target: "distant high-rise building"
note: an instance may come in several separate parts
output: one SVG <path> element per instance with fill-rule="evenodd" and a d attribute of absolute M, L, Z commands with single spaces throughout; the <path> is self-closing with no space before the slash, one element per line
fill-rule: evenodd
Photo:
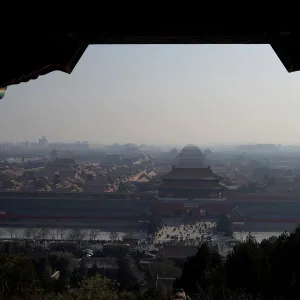
<path fill-rule="evenodd" d="M 50 159 L 51 161 L 55 161 L 58 157 L 58 151 L 55 149 L 53 149 L 50 154 Z"/>
<path fill-rule="evenodd" d="M 276 151 L 280 149 L 280 145 L 274 144 L 251 144 L 247 145 L 240 145 L 238 148 L 239 151 L 248 152 L 271 152 Z"/>
<path fill-rule="evenodd" d="M 14 143 L 3 143 L 2 146 L 2 151 L 5 152 L 9 152 L 13 150 L 14 150 L 15 146 Z"/>
<path fill-rule="evenodd" d="M 48 141 L 46 137 L 44 136 L 41 138 L 39 138 L 38 143 L 41 148 L 47 148 L 48 145 Z"/>
<path fill-rule="evenodd" d="M 86 142 L 82 142 L 78 141 L 74 143 L 49 143 L 48 146 L 49 149 L 56 149 L 60 151 L 64 151 L 68 150 L 73 151 L 81 151 L 88 150 L 89 148 L 89 144 Z"/>

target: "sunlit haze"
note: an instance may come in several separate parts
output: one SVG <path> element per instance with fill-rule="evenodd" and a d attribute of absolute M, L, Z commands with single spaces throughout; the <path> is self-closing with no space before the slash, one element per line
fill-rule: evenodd
<path fill-rule="evenodd" d="M 71 75 L 55 72 L 32 81 L 8 88 L 5 98 L 0 103 L 0 123 L 1 129 L 0 140 L 5 141 L 35 140 L 44 135 L 51 141 L 74 141 L 79 140 L 100 143 L 127 142 L 166 145 L 184 145 L 190 143 L 201 145 L 227 143 L 300 143 L 300 121 L 299 117 L 300 101 L 300 72 L 289 74 L 269 45 L 138 45 L 122 46 L 90 46 L 84 54 Z"/>

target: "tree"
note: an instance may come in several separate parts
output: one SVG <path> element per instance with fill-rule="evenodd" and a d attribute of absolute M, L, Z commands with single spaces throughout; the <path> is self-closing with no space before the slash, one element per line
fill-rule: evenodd
<path fill-rule="evenodd" d="M 33 294 L 37 291 L 37 280 L 35 271 L 34 266 L 31 262 L 30 259 L 20 255 L 16 255 L 0 254 L 0 299 L 32 299 Z"/>
<path fill-rule="evenodd" d="M 59 172 L 58 172 L 54 174 L 53 181 L 54 184 L 59 184 L 60 182 L 60 176 Z"/>
<path fill-rule="evenodd" d="M 139 282 L 132 272 L 130 266 L 130 260 L 129 260 L 125 258 L 121 258 L 118 260 L 118 264 L 119 268 L 117 277 L 120 284 L 120 290 L 130 290 L 134 288 L 138 283 Z"/>
<path fill-rule="evenodd" d="M 226 278 L 228 287 L 232 289 L 236 289 L 241 288 L 248 292 L 253 293 L 256 297 L 259 293 L 259 284 L 262 279 L 260 274 L 263 274 L 261 266 L 262 266 L 262 251 L 255 239 L 252 236 L 248 236 L 245 243 L 241 243 L 236 246 L 235 247 L 232 253 L 228 255 L 226 262 Z"/>
<path fill-rule="evenodd" d="M 73 255 L 69 253 L 56 252 L 52 252 L 46 256 L 48 256 L 49 263 L 51 267 L 53 272 L 58 271 L 60 272 L 59 280 L 55 280 L 60 282 L 57 283 L 56 286 L 57 291 L 61 292 L 65 289 L 67 284 L 69 284 L 69 282 L 71 277 L 73 266 L 72 268 L 72 263 L 74 259 Z"/>
<path fill-rule="evenodd" d="M 74 229 L 70 232 L 69 237 L 69 239 L 73 241 L 81 243 L 85 238 L 87 235 L 87 231 L 82 229 Z"/>
<path fill-rule="evenodd" d="M 70 284 L 74 287 L 79 287 L 83 280 L 85 280 L 87 277 L 88 271 L 86 265 L 86 263 L 84 259 L 83 258 L 80 262 L 80 264 L 79 268 L 75 268 L 72 273 L 70 281 Z"/>
<path fill-rule="evenodd" d="M 88 275 L 89 277 L 93 277 L 97 275 L 99 271 L 96 263 L 95 262 L 92 266 L 92 268 L 88 271 Z"/>
<path fill-rule="evenodd" d="M 215 264 L 211 263 L 211 256 L 202 251 L 202 261 L 197 261 L 196 256 L 189 259 L 186 263 L 183 270 L 182 275 L 176 282 L 177 286 L 182 287 L 191 293 L 200 293 L 212 299 L 233 299 L 239 295 L 240 299 L 249 299 L 249 295 L 256 299 L 293 299 L 293 297 L 300 295 L 300 278 L 299 274 L 300 262 L 300 227 L 297 227 L 295 231 L 289 234 L 285 232 L 277 238 L 272 237 L 259 243 L 251 235 L 247 237 L 246 241 L 237 244 L 231 254 L 227 256 L 225 263 Z M 217 255 L 214 260 L 217 262 Z"/>
<path fill-rule="evenodd" d="M 49 234 L 49 229 L 47 228 L 41 228 L 39 234 L 41 239 L 44 240 L 48 238 Z"/>
<path fill-rule="evenodd" d="M 41 233 L 40 229 L 36 228 L 32 228 L 32 238 L 35 239 L 40 239 L 40 235 Z"/>
<path fill-rule="evenodd" d="M 110 235 L 110 240 L 112 241 L 116 241 L 118 237 L 118 236 L 117 232 L 111 232 Z"/>
<path fill-rule="evenodd" d="M 164 277 L 180 275 L 174 283 L 174 288 L 181 288 L 194 299 L 231 300 L 283 300 L 298 299 L 300 294 L 300 226 L 290 233 L 284 233 L 279 236 L 266 239 L 259 243 L 250 234 L 245 241 L 237 243 L 233 250 L 227 257 L 223 258 L 206 244 L 201 245 L 196 255 L 187 259 L 183 266 L 181 275 L 175 272 L 179 271 L 174 263 L 162 260 L 153 262 L 150 267 L 152 272 L 152 277 L 159 275 Z M 41 253 L 37 256 L 32 254 L 30 259 L 22 255 L 0 254 L 0 299 L 25 300 L 44 300 L 48 299 L 63 300 L 107 299 L 122 300 L 156 300 L 169 299 L 169 295 L 163 294 L 159 288 L 153 289 L 138 283 L 139 278 L 133 265 L 133 259 L 121 257 L 118 261 L 120 271 L 115 278 L 120 284 L 120 289 L 106 278 L 99 275 L 95 265 L 88 274 L 83 258 L 79 267 L 72 273 L 72 258 L 69 254 L 61 253 L 55 253 L 47 254 Z M 60 271 L 60 279 L 53 281 L 48 277 L 56 270 Z M 71 285 L 71 289 L 66 289 L 67 285 Z M 93 276 L 87 279 L 88 275 Z"/>
<path fill-rule="evenodd" d="M 101 299 L 110 300 L 114 300 L 118 299 L 118 296 L 111 283 L 107 278 L 103 277 L 100 275 L 95 275 L 97 276 L 87 279 L 83 280 L 83 281 L 78 289 L 75 290 L 70 294 L 74 295 L 74 299 L 83 300 L 87 299 L 92 300 L 97 300 Z"/>
<path fill-rule="evenodd" d="M 151 264 L 150 269 L 151 276 L 154 280 L 156 277 L 157 276 L 171 278 L 176 278 L 180 276 L 181 275 L 181 271 L 180 268 L 175 265 L 175 263 L 169 260 L 157 260 L 159 261 L 155 261 Z"/>
<path fill-rule="evenodd" d="M 10 235 L 11 240 L 15 238 L 16 236 L 16 229 L 12 228 L 7 228 L 7 231 Z"/>
<path fill-rule="evenodd" d="M 89 237 L 91 240 L 95 241 L 98 234 L 98 231 L 96 230 L 90 230 Z"/>
<path fill-rule="evenodd" d="M 60 237 L 61 240 L 63 240 L 65 235 L 66 229 L 64 228 L 59 228 L 58 230 L 57 228 L 57 233 Z"/>
<path fill-rule="evenodd" d="M 49 288 L 48 287 L 47 283 L 48 283 L 50 277 L 53 273 L 53 271 L 50 265 L 48 258 L 48 256 L 44 256 L 46 257 L 39 257 L 33 260 L 33 264 L 34 262 L 37 277 L 41 282 L 45 289 Z"/>
<path fill-rule="evenodd" d="M 130 183 L 126 182 L 121 181 L 118 186 L 118 192 L 120 193 L 128 191 L 129 185 L 129 184 Z"/>
<path fill-rule="evenodd" d="M 214 251 L 209 248 L 207 244 L 203 244 L 199 249 L 196 255 L 187 259 L 184 265 L 183 269 L 182 274 L 174 283 L 174 288 L 182 288 L 189 294 L 194 294 L 199 292 L 199 287 L 201 287 L 202 291 L 207 292 L 212 284 L 216 285 L 216 284 L 221 282 L 224 272 L 223 266 L 222 259 L 218 252 Z M 211 282 L 213 277 L 216 282 Z M 212 271 L 215 272 L 212 277 Z"/>
<path fill-rule="evenodd" d="M 89 181 L 94 180 L 94 176 L 92 174 L 88 173 L 86 177 L 87 180 Z"/>
<path fill-rule="evenodd" d="M 220 232 L 224 232 L 225 236 L 233 237 L 232 236 L 233 234 L 232 223 L 228 215 L 223 213 L 221 213 L 219 217 L 219 220 L 217 224 L 217 230 Z"/>
<path fill-rule="evenodd" d="M 28 239 L 34 238 L 33 237 L 34 233 L 34 229 L 32 228 L 26 228 L 23 233 L 23 238 Z"/>

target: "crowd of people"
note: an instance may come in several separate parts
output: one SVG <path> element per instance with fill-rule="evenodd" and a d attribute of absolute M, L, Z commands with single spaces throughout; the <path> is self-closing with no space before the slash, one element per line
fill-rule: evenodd
<path fill-rule="evenodd" d="M 225 236 L 221 233 L 217 231 L 217 226 L 216 222 L 200 221 L 184 218 L 167 218 L 162 220 L 161 225 L 156 232 L 151 238 L 139 240 L 138 249 L 148 252 L 154 249 L 159 249 L 164 246 L 170 245 L 185 246 L 199 246 L 204 243 L 206 243 L 211 246 L 217 246 L 220 253 L 226 255 L 233 247 L 235 240 Z"/>
<path fill-rule="evenodd" d="M 216 222 L 202 222 L 190 220 L 182 218 L 177 218 L 175 219 L 163 219 L 161 225 L 155 234 L 153 242 L 157 245 L 179 245 L 194 246 L 201 245 L 203 242 L 212 243 L 212 238 L 216 233 Z"/>

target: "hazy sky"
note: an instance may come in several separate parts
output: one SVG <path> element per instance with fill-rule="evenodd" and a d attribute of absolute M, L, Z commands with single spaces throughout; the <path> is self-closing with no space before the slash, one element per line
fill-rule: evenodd
<path fill-rule="evenodd" d="M 130 142 L 160 144 L 192 144 L 265 142 L 270 143 L 300 143 L 300 73 L 288 73 L 269 45 L 130 45 L 122 46 L 89 46 L 71 75 L 55 72 L 41 77 L 36 80 L 7 88 L 6 95 L 0 103 L 0 140 L 35 140 L 44 134 L 50 141 L 77 140 L 105 143 L 118 142 Z"/>

